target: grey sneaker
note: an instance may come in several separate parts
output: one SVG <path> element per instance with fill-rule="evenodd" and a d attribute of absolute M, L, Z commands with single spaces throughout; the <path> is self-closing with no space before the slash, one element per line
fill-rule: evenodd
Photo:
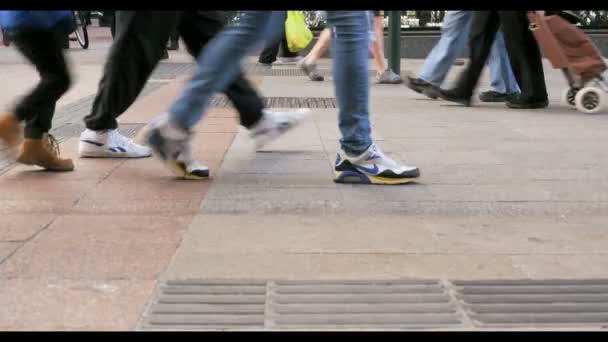
<path fill-rule="evenodd" d="M 399 84 L 403 82 L 400 76 L 395 73 L 392 70 L 388 69 L 381 74 L 378 74 L 377 77 L 378 83 L 387 84 Z"/>
<path fill-rule="evenodd" d="M 144 128 L 146 142 L 158 158 L 177 176 L 186 179 L 199 180 L 209 178 L 209 170 L 207 166 L 203 165 L 192 159 L 190 143 L 191 137 L 191 133 L 184 131 L 162 119 L 148 125 L 149 127 Z"/>
<path fill-rule="evenodd" d="M 279 57 L 276 62 L 275 64 L 280 65 L 295 65 L 303 59 L 303 57 L 299 56 L 295 56 L 297 57 Z"/>
<path fill-rule="evenodd" d="M 299 68 L 308 76 L 311 81 L 324 81 L 324 77 L 321 75 L 317 69 L 317 65 L 315 64 L 306 64 L 304 59 L 298 63 Z"/>

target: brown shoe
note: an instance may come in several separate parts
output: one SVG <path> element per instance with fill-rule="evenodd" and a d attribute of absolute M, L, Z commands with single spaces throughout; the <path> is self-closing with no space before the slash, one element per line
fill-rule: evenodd
<path fill-rule="evenodd" d="M 10 113 L 4 113 L 0 115 L 0 141 L 10 147 L 16 146 L 19 142 L 21 138 L 22 130 L 20 123 L 16 116 Z"/>
<path fill-rule="evenodd" d="M 28 165 L 36 165 L 50 171 L 72 171 L 74 168 L 73 160 L 69 159 L 61 159 L 59 156 L 59 146 L 55 138 L 49 134 L 45 134 L 42 139 L 26 139 L 22 145 L 17 160 L 20 163 Z"/>

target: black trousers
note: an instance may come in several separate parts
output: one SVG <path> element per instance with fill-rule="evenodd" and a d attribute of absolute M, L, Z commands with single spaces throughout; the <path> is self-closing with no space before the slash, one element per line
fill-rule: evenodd
<path fill-rule="evenodd" d="M 285 33 L 283 25 L 282 27 L 283 32 L 281 40 L 274 42 L 267 42 L 264 48 L 259 57 L 258 62 L 265 64 L 271 64 L 275 62 L 279 53 L 279 50 L 281 50 L 281 57 L 296 57 L 297 53 L 289 51 Z M 285 21 L 286 19 L 286 12 L 285 14 Z"/>
<path fill-rule="evenodd" d="M 532 33 L 528 28 L 529 24 L 525 11 L 474 11 L 469 34 L 470 64 L 459 77 L 455 91 L 460 96 L 470 98 L 477 84 L 488 57 L 497 32 L 500 27 L 505 39 L 506 47 L 514 75 L 521 90 L 522 99 L 533 101 L 547 99 L 547 94 L 540 49 Z"/>
<path fill-rule="evenodd" d="M 25 137 L 31 139 L 39 139 L 51 129 L 56 103 L 69 88 L 71 83 L 68 67 L 63 52 L 63 44 L 66 33 L 64 29 L 57 27 L 43 30 L 23 30 L 11 32 L 10 37 L 12 42 L 24 57 L 35 66 L 40 76 L 40 81 L 29 93 L 18 102 L 14 111 L 18 119 L 26 122 L 25 129 Z"/>
<path fill-rule="evenodd" d="M 91 112 L 84 120 L 87 128 L 94 130 L 114 129 L 118 127 L 116 118 L 130 107 L 145 85 L 152 72 L 164 54 L 169 37 L 176 28 L 186 45 L 188 52 L 196 58 L 208 41 L 224 27 L 224 18 L 218 11 L 116 11 L 116 35 L 108 57 Z M 240 116 L 241 124 L 246 127 L 252 127 L 262 116 L 265 103 L 242 73 L 225 91 L 226 96 L 232 101 Z"/>

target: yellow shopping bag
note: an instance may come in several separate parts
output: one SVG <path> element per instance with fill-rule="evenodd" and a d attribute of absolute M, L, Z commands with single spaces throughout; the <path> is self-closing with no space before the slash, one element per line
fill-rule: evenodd
<path fill-rule="evenodd" d="M 293 52 L 297 52 L 307 47 L 313 39 L 313 35 L 311 31 L 308 27 L 305 21 L 305 17 L 303 11 L 287 11 L 287 18 L 285 22 L 285 33 L 289 51 Z"/>

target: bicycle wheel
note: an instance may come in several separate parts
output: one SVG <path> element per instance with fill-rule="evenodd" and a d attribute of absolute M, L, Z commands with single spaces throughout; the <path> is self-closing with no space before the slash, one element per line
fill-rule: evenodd
<path fill-rule="evenodd" d="M 88 32 L 86 26 L 86 21 L 83 15 L 79 11 L 75 11 L 74 14 L 75 25 L 76 29 L 75 32 L 79 45 L 84 49 L 88 49 L 89 43 Z"/>

